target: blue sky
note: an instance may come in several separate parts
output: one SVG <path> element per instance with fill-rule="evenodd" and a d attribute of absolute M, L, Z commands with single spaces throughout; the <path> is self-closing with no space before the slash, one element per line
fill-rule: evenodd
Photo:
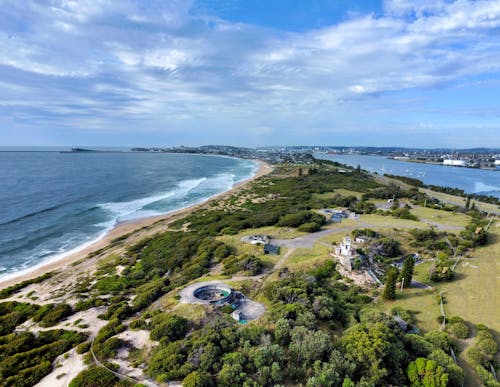
<path fill-rule="evenodd" d="M 373 1 L 269 0 L 265 1 L 231 0 L 149 0 L 68 0 L 26 1 L 4 0 L 0 9 L 0 145 L 102 145 L 106 146 L 153 145 L 161 146 L 218 143 L 250 146 L 300 144 L 448 147 L 500 147 L 500 1 L 482 0 L 399 0 Z"/>

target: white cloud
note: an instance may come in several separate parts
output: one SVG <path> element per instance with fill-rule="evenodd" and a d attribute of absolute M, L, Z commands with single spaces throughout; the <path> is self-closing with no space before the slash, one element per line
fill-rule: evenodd
<path fill-rule="evenodd" d="M 450 81 L 500 70 L 500 42 L 496 37 L 500 24 L 500 1 L 429 1 L 392 0 L 385 3 L 385 12 L 382 16 L 359 15 L 338 24 L 302 33 L 290 33 L 190 14 L 191 2 L 178 0 L 174 2 L 154 1 L 148 7 L 141 1 L 123 0 L 117 1 L 91 0 L 85 1 L 51 0 L 47 6 L 35 1 L 26 1 L 24 6 L 10 0 L 0 13 L 0 64 L 3 68 L 0 78 L 0 104 L 25 108 L 28 104 L 37 108 L 36 113 L 26 109 L 23 116 L 39 117 L 44 114 L 63 123 L 72 123 L 76 113 L 94 123 L 98 114 L 99 124 L 115 127 L 117 117 L 172 122 L 174 117 L 185 120 L 246 120 L 249 131 L 272 130 L 256 122 L 262 115 L 289 120 L 334 115 L 347 117 L 367 99 L 384 93 L 437 86 Z M 7 81 L 11 84 L 18 84 L 20 89 L 4 86 Z"/>

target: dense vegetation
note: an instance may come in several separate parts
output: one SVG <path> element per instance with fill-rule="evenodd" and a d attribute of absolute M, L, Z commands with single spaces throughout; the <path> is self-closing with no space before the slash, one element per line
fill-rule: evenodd
<path fill-rule="evenodd" d="M 225 239 L 244 230 L 266 226 L 309 232 L 319 231 L 327 219 L 315 210 L 340 206 L 359 213 L 380 213 L 370 199 L 396 199 L 393 208 L 383 213 L 402 219 L 416 220 L 409 207 L 399 207 L 398 199 L 422 203 L 428 198 L 416 189 L 406 190 L 396 184 L 380 185 L 363 171 L 346 168 L 341 172 L 334 163 L 322 162 L 291 174 L 280 167 L 274 175 L 263 178 L 241 193 L 241 198 L 231 197 L 225 205 L 214 205 L 191 214 L 173 224 L 168 231 L 147 238 L 103 259 L 94 275 L 81 277 L 73 291 L 79 300 L 74 308 L 64 303 L 40 306 L 15 302 L 0 303 L 0 378 L 5 385 L 31 385 L 52 370 L 54 358 L 79 344 L 77 352 L 84 354 L 89 367 L 71 382 L 71 387 L 108 386 L 126 386 L 132 384 L 102 367 L 95 365 L 89 351 L 91 345 L 84 334 L 61 330 L 45 331 L 35 335 L 15 329 L 29 319 L 43 327 L 53 326 L 75 312 L 99 306 L 104 308 L 100 318 L 107 321 L 93 341 L 92 348 L 98 360 L 111 369 L 118 368 L 112 362 L 119 349 L 130 345 L 116 336 L 127 329 L 147 329 L 151 340 L 158 343 L 150 353 L 138 353 L 128 347 L 139 365 L 144 363 L 146 374 L 159 382 L 182 381 L 185 386 L 275 386 L 292 384 L 313 387 L 344 386 L 461 386 L 465 375 L 448 354 L 459 351 L 454 341 L 471 335 L 467 323 L 458 317 L 449 317 L 445 332 L 410 333 L 403 329 L 394 317 L 377 311 L 372 304 L 375 297 L 392 301 L 397 297 L 396 281 L 402 278 L 412 281 L 416 252 L 432 257 L 431 278 L 437 281 L 453 278 L 453 258 L 489 241 L 484 220 L 477 211 L 469 211 L 471 222 L 460 235 L 429 228 L 406 231 L 361 229 L 352 231 L 354 237 L 363 236 L 369 238 L 358 253 L 371 257 L 385 273 L 385 291 L 370 291 L 353 285 L 339 274 L 332 260 L 321 260 L 303 270 L 294 272 L 284 267 L 274 273 L 271 281 L 262 281 L 245 287 L 245 294 L 266 304 L 266 314 L 256 322 L 246 325 L 236 323 L 229 315 L 231 307 L 205 308 L 202 317 L 193 317 L 169 309 L 162 304 L 165 298 L 174 299 L 178 293 L 173 291 L 219 267 L 224 275 L 255 275 L 268 272 L 270 263 L 256 253 L 241 253 Z M 479 326 L 475 346 L 467 352 L 467 358 L 487 385 L 494 385 L 488 370 L 497 348 L 489 330 Z M 415 325 L 413 314 L 399 308 L 394 314 Z M 334 193 L 335 189 L 346 189 L 362 193 L 361 198 Z M 15 287 L 5 292 L 5 298 L 21 288 Z M 399 263 L 403 263 L 401 273 L 394 266 Z"/>
<path fill-rule="evenodd" d="M 56 357 L 64 353 L 86 339 L 86 335 L 75 331 L 59 330 L 40 331 L 36 336 L 29 332 L 14 333 L 0 337 L 0 385 L 5 386 L 32 386 L 54 369 L 52 363 Z"/>
<path fill-rule="evenodd" d="M 500 383 L 494 378 L 492 373 L 490 372 L 494 362 L 493 357 L 498 352 L 498 347 L 489 329 L 483 325 L 479 325 L 476 327 L 477 333 L 474 346 L 467 351 L 466 355 L 468 360 L 484 384 L 488 387 L 499 387 Z"/>

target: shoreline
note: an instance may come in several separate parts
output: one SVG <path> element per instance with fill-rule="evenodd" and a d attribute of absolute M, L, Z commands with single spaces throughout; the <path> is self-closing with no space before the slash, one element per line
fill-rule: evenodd
<path fill-rule="evenodd" d="M 18 273 L 12 273 L 12 276 L 0 278 L 0 290 L 24 281 L 36 278 L 46 273 L 54 271 L 60 271 L 72 264 L 78 261 L 83 260 L 92 254 L 110 245 L 118 238 L 124 237 L 137 232 L 146 228 L 150 228 L 151 234 L 155 233 L 155 225 L 164 226 L 169 224 L 193 211 L 202 207 L 215 200 L 219 200 L 236 192 L 244 186 L 254 180 L 271 172 L 273 168 L 267 163 L 260 160 L 251 160 L 257 162 L 257 168 L 254 174 L 248 178 L 238 182 L 230 189 L 222 192 L 192 205 L 160 215 L 123 222 L 117 224 L 101 238 L 82 247 L 58 259 L 39 264 Z"/>

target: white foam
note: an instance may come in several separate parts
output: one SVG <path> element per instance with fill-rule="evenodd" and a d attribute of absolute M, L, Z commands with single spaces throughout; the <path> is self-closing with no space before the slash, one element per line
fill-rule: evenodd
<path fill-rule="evenodd" d="M 210 199 L 230 189 L 237 183 L 253 176 L 258 170 L 258 164 L 254 162 L 255 166 L 252 170 L 250 175 L 235 181 L 235 175 L 228 173 L 219 174 L 209 178 L 203 178 L 195 180 L 187 180 L 179 183 L 176 189 L 165 193 L 149 197 L 126 202 L 113 202 L 100 204 L 99 207 L 106 209 L 115 215 L 114 219 L 96 225 L 104 228 L 97 237 L 82 244 L 72 249 L 65 251 L 61 247 L 60 252 L 45 258 L 34 266 L 26 267 L 31 263 L 29 259 L 22 264 L 22 270 L 12 269 L 7 273 L 3 273 L 0 269 L 0 281 L 12 279 L 34 271 L 46 265 L 60 260 L 66 257 L 79 252 L 89 247 L 104 238 L 116 225 L 119 219 L 123 218 L 127 214 L 135 213 L 138 216 L 134 219 L 158 215 L 166 215 L 172 212 L 186 208 L 190 206 L 198 204 Z M 161 213 L 147 210 L 140 210 L 145 206 L 177 195 L 181 196 L 185 194 L 204 183 L 210 188 L 218 190 L 216 192 L 195 202 L 183 201 L 184 206 L 173 210 Z"/>
<path fill-rule="evenodd" d="M 79 252 L 85 249 L 95 243 L 104 238 L 110 230 L 105 230 L 99 234 L 99 236 L 94 239 L 84 243 L 70 250 L 59 253 L 43 259 L 43 260 L 36 264 L 32 266 L 28 267 L 30 260 L 25 261 L 21 266 L 22 268 L 20 271 L 15 268 L 11 269 L 16 271 L 10 271 L 6 274 L 0 275 L 0 279 L 1 281 L 12 279 L 34 271 L 46 265 L 60 260 L 68 256 Z"/>
<path fill-rule="evenodd" d="M 152 196 L 125 202 L 112 202 L 100 204 L 98 206 L 116 216 L 116 220 L 115 223 L 121 221 L 144 217 L 144 212 L 149 213 L 146 216 L 161 214 L 161 212 L 145 211 L 140 211 L 146 206 L 172 197 L 177 196 L 183 196 L 204 182 L 207 178 L 201 178 L 201 179 L 181 181 L 174 190 Z"/>

